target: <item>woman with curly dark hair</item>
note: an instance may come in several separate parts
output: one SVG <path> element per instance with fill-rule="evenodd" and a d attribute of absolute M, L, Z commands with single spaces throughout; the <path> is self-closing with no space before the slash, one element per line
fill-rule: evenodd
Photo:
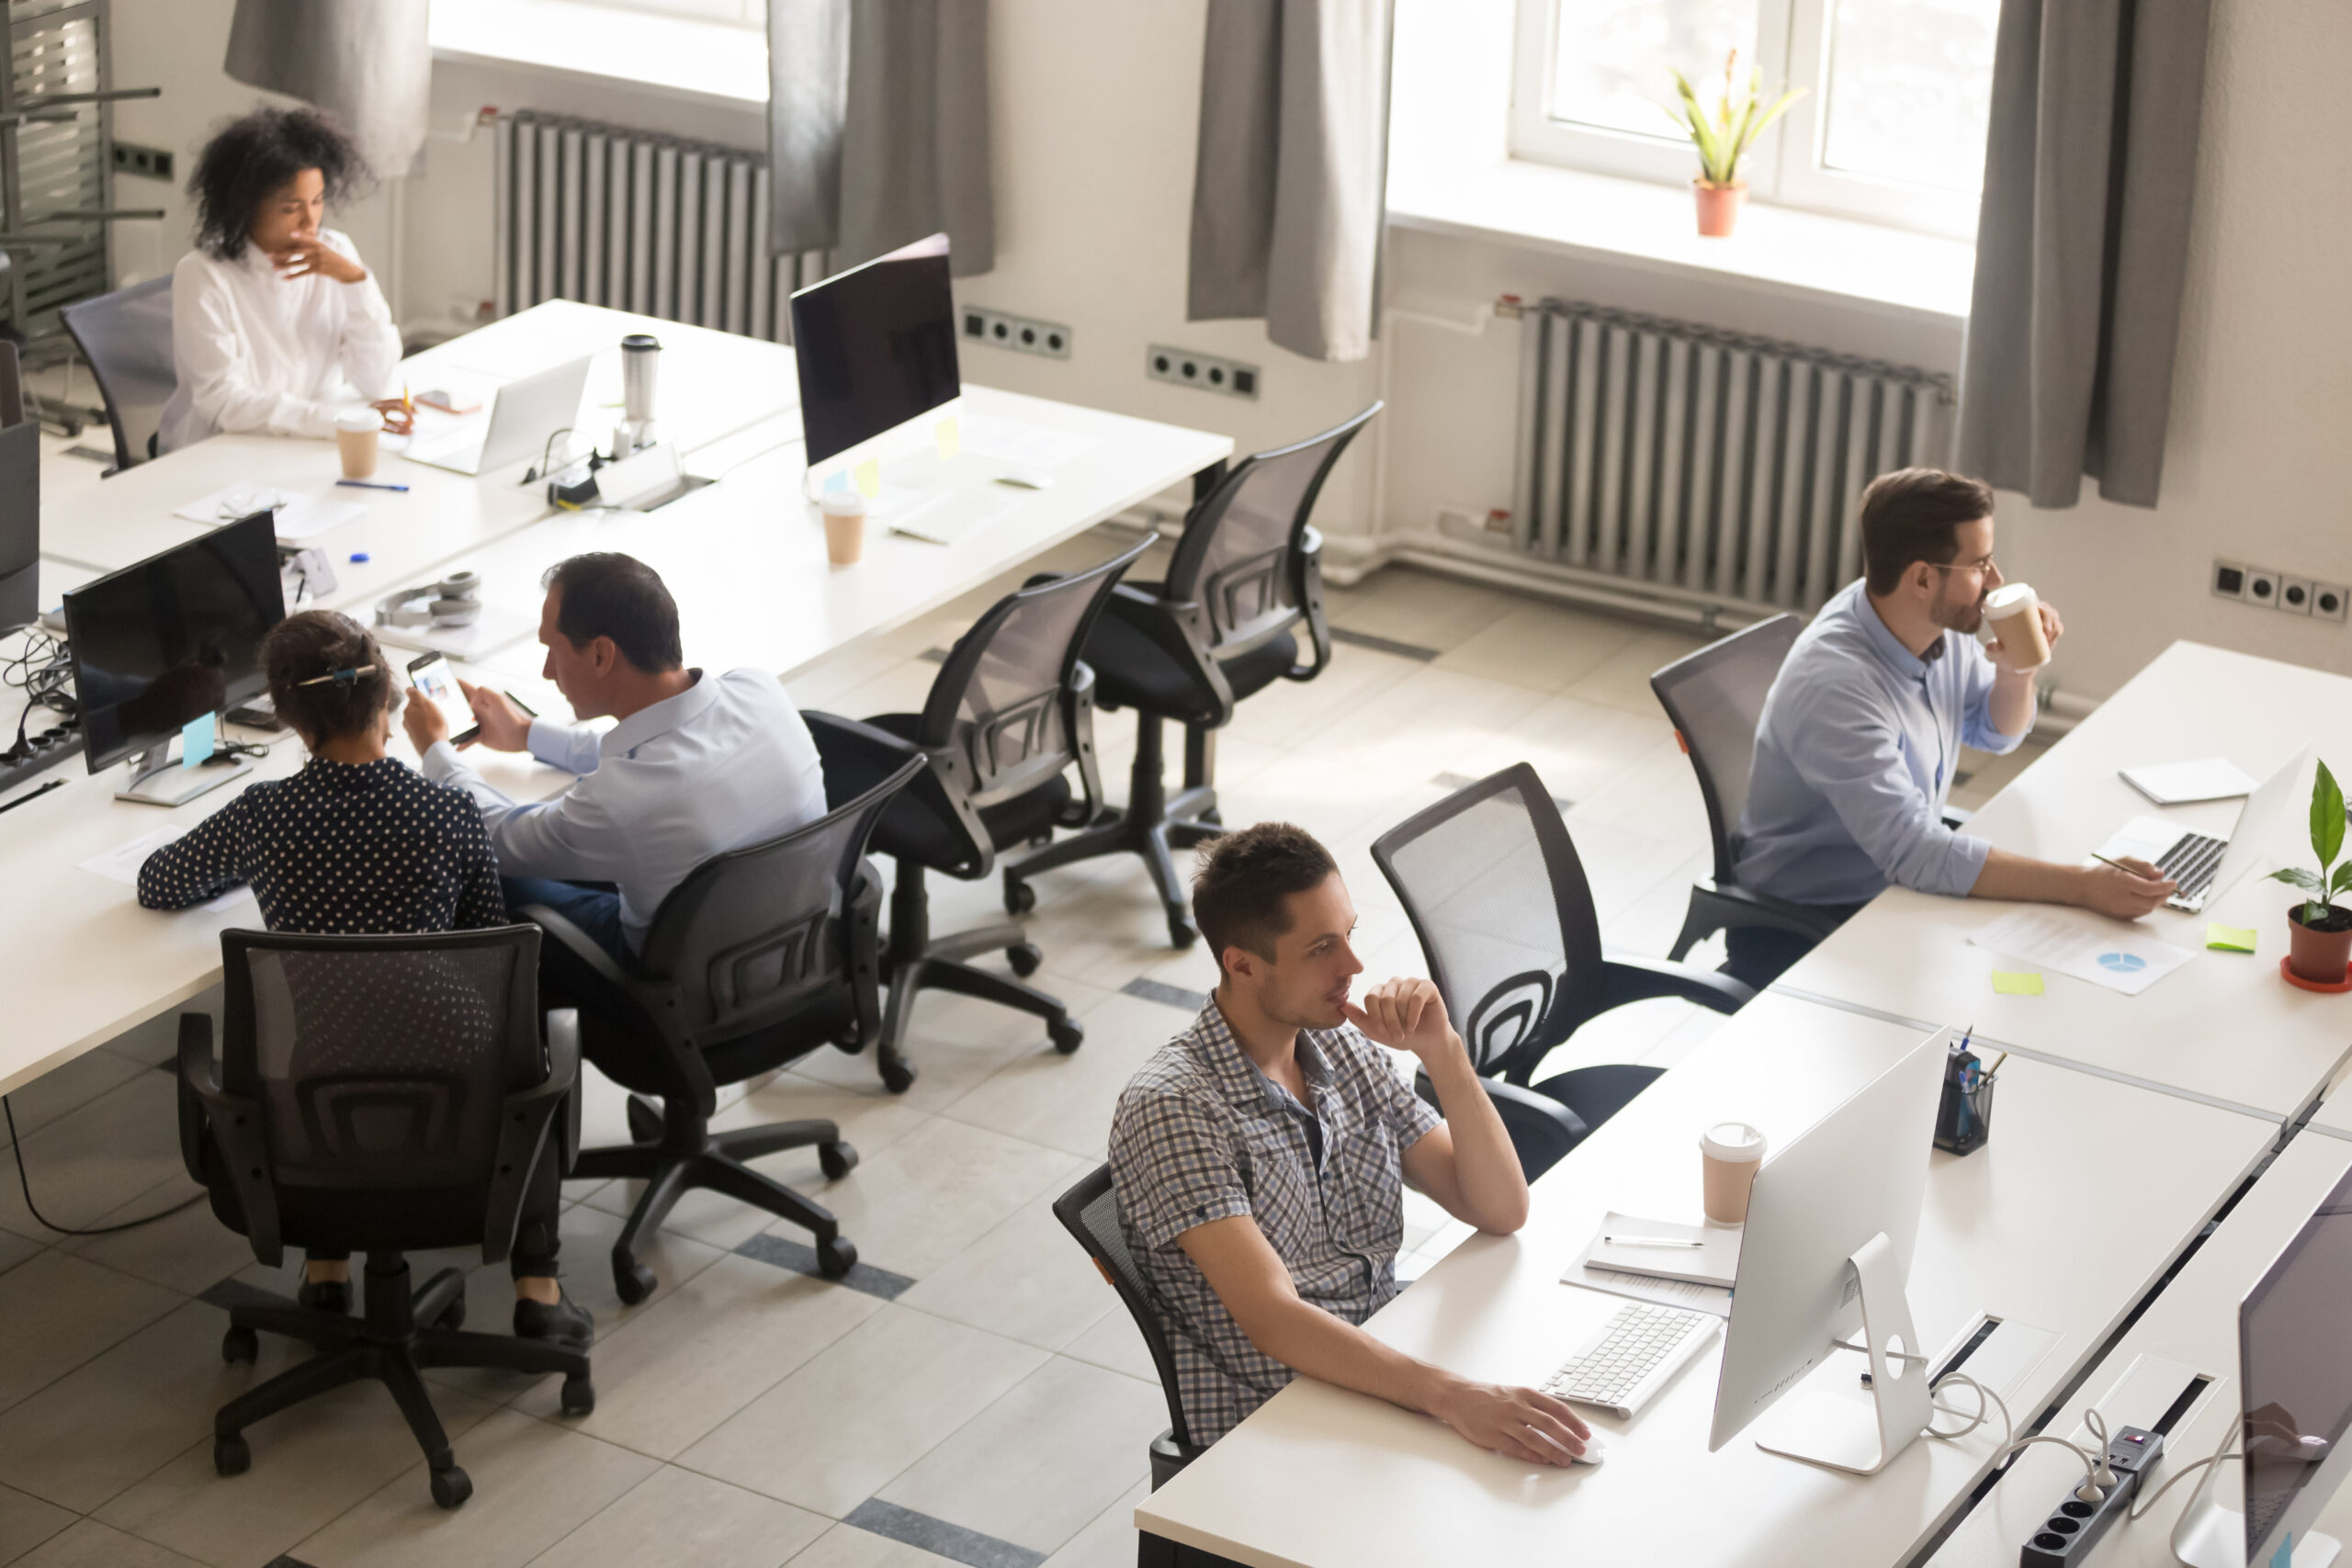
<path fill-rule="evenodd" d="M 325 208 L 365 189 L 371 176 L 350 137 L 332 117 L 312 108 L 262 107 L 228 125 L 201 151 L 189 188 L 198 204 L 198 247 L 176 264 L 173 285 L 173 349 L 178 384 L 162 416 L 157 446 L 166 451 L 222 432 L 331 438 L 337 413 L 356 400 L 372 401 L 394 431 L 405 432 L 410 420 L 390 382 L 401 346 L 385 299 L 346 235 L 322 227 Z"/>

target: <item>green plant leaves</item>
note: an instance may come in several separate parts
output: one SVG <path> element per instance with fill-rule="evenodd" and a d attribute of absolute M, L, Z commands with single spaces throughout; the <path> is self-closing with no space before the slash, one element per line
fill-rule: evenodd
<path fill-rule="evenodd" d="M 2297 867 L 2288 867 L 2272 872 L 2267 878 L 2293 886 L 2315 896 L 2324 897 L 2328 890 L 2320 876 L 2310 871 Z"/>
<path fill-rule="evenodd" d="M 2340 852 L 2347 828 L 2343 792 L 2324 760 L 2317 766 L 2311 807 L 2311 840 L 2324 876 Z"/>
<path fill-rule="evenodd" d="M 1752 73 L 1744 96 L 1734 98 L 1735 79 L 1727 61 L 1724 90 L 1713 115 L 1710 115 L 1690 81 L 1677 70 L 1673 73 L 1680 108 L 1661 106 L 1691 140 L 1701 160 L 1702 178 L 1711 185 L 1724 186 L 1736 182 L 1739 163 L 1751 145 L 1805 90 L 1786 90 L 1769 108 L 1759 109 L 1761 82 L 1760 72 Z"/>
<path fill-rule="evenodd" d="M 2352 860 L 2336 867 L 2328 886 L 2328 896 L 2332 897 L 2352 887 Z"/>

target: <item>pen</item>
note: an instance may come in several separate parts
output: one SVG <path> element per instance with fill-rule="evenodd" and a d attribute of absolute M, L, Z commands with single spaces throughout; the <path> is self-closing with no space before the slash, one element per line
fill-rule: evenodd
<path fill-rule="evenodd" d="M 412 488 L 406 484 L 345 479 L 340 479 L 334 481 L 337 486 L 352 488 L 366 488 L 386 491 L 406 492 Z"/>
<path fill-rule="evenodd" d="M 63 787 L 66 781 L 60 779 L 53 779 L 45 783 L 38 788 L 14 800 L 0 805 L 0 812 L 5 812 L 56 789 Z"/>
<path fill-rule="evenodd" d="M 502 689 L 503 694 L 526 716 L 535 718 L 537 715 L 535 710 L 516 697 L 512 692 Z"/>
<path fill-rule="evenodd" d="M 1603 1244 L 1613 1246 L 1693 1248 L 1702 1247 L 1704 1243 L 1701 1240 L 1659 1237 L 1619 1236 L 1603 1234 Z"/>
<path fill-rule="evenodd" d="M 1980 1076 L 1982 1079 L 1990 1079 L 1996 1074 L 2009 1053 L 2005 1050 L 1995 1058 L 1991 1067 L 1983 1071 Z"/>

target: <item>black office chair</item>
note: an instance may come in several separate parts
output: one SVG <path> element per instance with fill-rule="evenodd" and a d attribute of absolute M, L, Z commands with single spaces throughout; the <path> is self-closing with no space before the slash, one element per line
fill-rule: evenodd
<path fill-rule="evenodd" d="M 1533 767 L 1521 762 L 1456 792 L 1384 834 L 1373 846 L 1373 858 L 1397 895 L 1423 947 L 1431 976 L 1511 1135 L 1529 1179 L 1537 1177 L 1661 1075 L 1661 1069 L 1623 1063 L 1587 1066 L 1531 1083 L 1547 1055 L 1594 1017 L 1631 1002 L 1674 996 L 1729 1014 L 1753 997 L 1750 988 L 1722 975 L 1661 960 L 1604 955 L 1590 890 L 1568 831 Z M 1419 1090 L 1435 1100 L 1425 1076 Z"/>
<path fill-rule="evenodd" d="M 864 858 L 874 827 L 895 795 L 921 771 L 917 762 L 892 756 L 866 770 L 870 782 L 853 792 L 828 773 L 829 814 L 790 833 L 705 861 L 662 900 L 648 930 L 635 974 L 628 973 L 562 915 L 539 905 L 518 910 L 566 950 L 565 1000 L 579 1008 L 582 1047 L 592 1063 L 629 1091 L 629 1145 L 582 1151 L 573 1174 L 646 1183 L 611 1252 L 615 1287 L 624 1303 L 642 1303 L 659 1282 L 636 1254 L 688 1190 L 714 1190 L 810 1230 L 821 1274 L 838 1280 L 856 1264 L 857 1252 L 829 1211 L 747 1163 L 763 1156 L 814 1145 L 827 1179 L 842 1179 L 858 1160 L 832 1121 L 811 1119 L 712 1132 L 718 1088 L 769 1071 L 829 1043 L 853 1052 L 879 1034 L 879 881 Z"/>
<path fill-rule="evenodd" d="M 1007 867 L 1004 883 L 1006 908 L 1017 916 L 1035 907 L 1035 893 L 1027 879 L 1041 872 L 1107 854 L 1134 852 L 1144 859 L 1162 899 L 1172 945 L 1188 948 L 1198 935 L 1170 852 L 1203 843 L 1222 829 L 1213 779 L 1215 731 L 1231 720 L 1238 704 L 1280 678 L 1304 682 L 1320 673 L 1331 658 L 1319 576 L 1320 536 L 1308 523 L 1321 485 L 1351 440 L 1383 407 L 1377 401 L 1340 426 L 1295 445 L 1250 456 L 1227 472 L 1204 474 L 1164 582 L 1122 584 L 1088 639 L 1083 657 L 1097 674 L 1099 706 L 1136 710 L 1138 728 L 1127 804 L 1102 820 Z M 1182 723 L 1186 732 L 1183 787 L 1171 798 L 1164 785 L 1163 721 Z M 1296 628 L 1303 628 L 1312 650 L 1312 662 L 1300 663 Z"/>
<path fill-rule="evenodd" d="M 994 1002 L 1042 1017 L 1055 1047 L 1067 1055 L 1080 1047 L 1084 1033 L 1059 999 L 1024 983 L 973 965 L 967 960 L 989 950 L 1003 950 L 1017 976 L 1034 975 L 1043 959 L 1017 919 L 936 939 L 930 933 L 926 874 L 936 870 L 967 881 L 988 877 L 1002 850 L 1048 836 L 1056 823 L 1091 820 L 1102 800 L 1092 739 L 1093 674 L 1080 660 L 1080 649 L 1121 573 L 1148 547 L 1140 543 L 1085 572 L 1036 578 L 990 608 L 951 649 L 920 713 L 885 714 L 857 722 L 818 712 L 805 714 L 830 776 L 881 764 L 852 755 L 852 747 L 889 748 L 926 763 L 921 779 L 892 803 L 875 833 L 876 849 L 896 860 L 886 964 L 889 988 L 876 1064 L 890 1092 L 905 1092 L 917 1074 L 904 1049 L 917 993 L 934 987 Z M 1083 798 L 1075 802 L 1065 773 L 1076 767 Z"/>
<path fill-rule="evenodd" d="M 182 1157 L 225 1224 L 247 1235 L 261 1264 L 278 1267 L 286 1247 L 366 1251 L 364 1316 L 272 1304 L 235 1304 L 221 1351 L 230 1362 L 254 1362 L 262 1331 L 314 1345 L 318 1355 L 223 1405 L 215 1416 L 214 1466 L 225 1477 L 250 1467 L 244 1427 L 331 1389 L 367 1378 L 385 1383 L 426 1455 L 434 1500 L 455 1508 L 471 1494 L 419 1374 L 423 1368 L 465 1366 L 563 1374 L 562 1410 L 584 1416 L 595 1403 L 587 1353 L 530 1339 L 463 1332 L 464 1274 L 452 1267 L 412 1292 L 407 1251 L 479 1244 L 485 1264 L 507 1258 L 535 1168 L 570 1153 L 578 1046 L 571 1013 L 548 1014 L 543 1051 L 535 981 L 539 933 L 522 926 L 429 935 L 327 936 L 225 931 L 221 1055 L 216 1063 L 209 1016 L 183 1013 L 178 1032 Z"/>
<path fill-rule="evenodd" d="M 1713 875 L 1694 885 L 1682 927 L 1668 955 L 1679 962 L 1698 943 L 1715 932 L 1732 929 L 1772 929 L 1818 940 L 1836 929 L 1837 919 L 1824 911 L 1740 887 L 1736 877 L 1738 828 L 1749 792 L 1756 739 L 1766 697 L 1803 626 L 1798 615 L 1784 614 L 1743 628 L 1657 671 L 1650 682 L 1696 773 L 1708 817 L 1713 860 Z"/>
<path fill-rule="evenodd" d="M 169 275 L 62 307 L 60 315 L 91 370 L 100 391 L 115 445 L 116 462 L 111 475 L 155 457 L 162 412 L 177 387 L 172 340 L 172 278 Z"/>

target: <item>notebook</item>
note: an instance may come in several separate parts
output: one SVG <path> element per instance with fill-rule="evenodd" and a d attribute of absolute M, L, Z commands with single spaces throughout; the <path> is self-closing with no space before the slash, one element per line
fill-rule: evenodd
<path fill-rule="evenodd" d="M 2223 758 L 2120 770 L 2121 779 L 2158 807 L 2247 796 L 2257 787 L 2258 782 Z"/>

